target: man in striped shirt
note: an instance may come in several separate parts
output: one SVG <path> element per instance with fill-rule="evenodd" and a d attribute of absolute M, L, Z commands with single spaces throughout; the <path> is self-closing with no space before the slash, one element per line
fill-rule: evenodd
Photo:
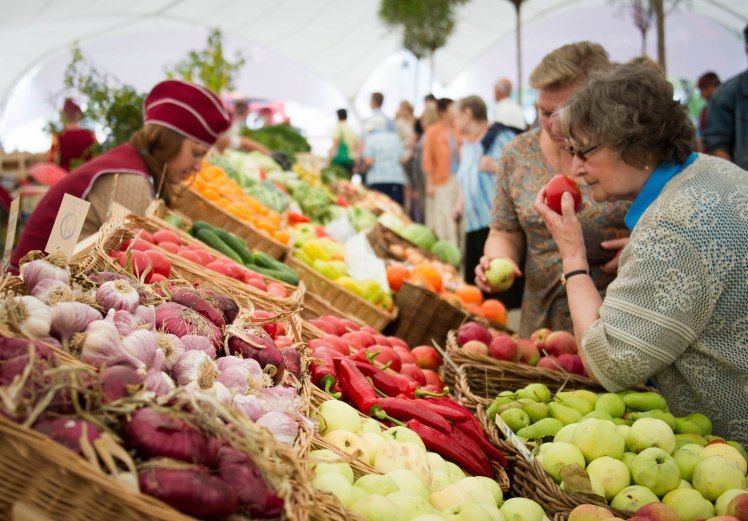
<path fill-rule="evenodd" d="M 465 261 L 464 272 L 466 283 L 474 284 L 474 271 L 483 253 L 483 246 L 488 236 L 496 180 L 495 175 L 504 146 L 515 136 L 514 132 L 506 128 L 488 134 L 487 108 L 485 103 L 479 96 L 469 96 L 459 101 L 456 116 L 456 126 L 462 137 L 462 144 L 460 148 L 460 161 L 457 174 L 460 187 L 460 194 L 454 212 L 455 220 L 460 221 L 464 216 L 465 244 L 464 257 Z"/>

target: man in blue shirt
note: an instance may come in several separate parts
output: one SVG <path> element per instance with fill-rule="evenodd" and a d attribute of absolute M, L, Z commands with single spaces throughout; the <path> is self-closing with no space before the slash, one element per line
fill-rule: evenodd
<path fill-rule="evenodd" d="M 493 198 L 496 190 L 496 174 L 498 170 L 498 163 L 504 147 L 517 133 L 505 127 L 497 132 L 488 133 L 487 108 L 485 103 L 479 96 L 470 96 L 459 101 L 455 120 L 457 128 L 463 138 L 460 150 L 460 161 L 457 173 L 460 187 L 460 193 L 454 212 L 454 218 L 458 221 L 464 218 L 465 242 L 464 257 L 465 261 L 464 272 L 466 282 L 473 285 L 475 277 L 475 269 L 483 253 L 483 247 L 488 237 Z"/>
<path fill-rule="evenodd" d="M 381 117 L 371 117 L 364 125 L 364 130 L 367 132 L 362 156 L 362 168 L 366 173 L 365 184 L 371 189 L 376 190 L 387 195 L 401 205 L 404 205 L 404 191 L 407 181 L 403 166 L 408 157 L 400 139 L 394 131 L 388 129 L 386 120 Z"/>

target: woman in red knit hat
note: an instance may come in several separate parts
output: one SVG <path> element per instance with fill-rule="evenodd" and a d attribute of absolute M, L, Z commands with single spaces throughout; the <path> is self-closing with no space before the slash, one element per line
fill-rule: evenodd
<path fill-rule="evenodd" d="M 42 250 L 46 244 L 65 192 L 91 202 L 81 235 L 82 239 L 96 232 L 104 222 L 113 200 L 136 214 L 142 214 L 158 194 L 168 202 L 172 196 L 174 188 L 197 172 L 207 151 L 230 125 L 230 115 L 218 97 L 206 88 L 181 80 L 166 80 L 156 85 L 144 100 L 144 127 L 133 134 L 129 142 L 114 148 L 83 165 L 51 188 L 27 222 L 12 257 L 12 267 L 17 267 L 20 259 L 32 250 Z M 116 192 L 112 197 L 115 174 L 119 174 Z"/>
<path fill-rule="evenodd" d="M 52 135 L 52 146 L 50 150 L 50 161 L 55 163 L 68 172 L 77 162 L 90 160 L 92 156 L 92 147 L 98 142 L 93 132 L 80 126 L 83 115 L 81 108 L 70 98 L 66 98 L 60 115 L 64 125 L 63 131 Z"/>

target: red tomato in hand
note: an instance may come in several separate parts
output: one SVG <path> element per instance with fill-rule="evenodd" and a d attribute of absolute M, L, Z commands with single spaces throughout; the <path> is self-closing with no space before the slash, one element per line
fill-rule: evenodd
<path fill-rule="evenodd" d="M 581 192 L 576 182 L 567 176 L 561 175 L 556 175 L 550 180 L 546 186 L 546 204 L 558 214 L 562 214 L 561 205 L 561 199 L 564 192 L 569 192 L 572 196 L 574 200 L 574 206 L 575 212 L 579 212 L 582 208 L 582 197 Z"/>

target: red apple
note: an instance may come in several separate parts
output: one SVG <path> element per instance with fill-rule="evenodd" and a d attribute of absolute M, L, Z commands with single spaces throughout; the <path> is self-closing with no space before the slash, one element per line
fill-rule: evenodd
<path fill-rule="evenodd" d="M 414 358 L 417 366 L 423 369 L 430 369 L 436 371 L 441 363 L 441 358 L 438 352 L 434 347 L 426 345 L 414 347 L 410 352 Z"/>
<path fill-rule="evenodd" d="M 403 364 L 399 371 L 400 374 L 410 378 L 418 383 L 419 386 L 424 386 L 428 383 L 426 378 L 424 374 L 421 369 L 414 364 Z"/>
<path fill-rule="evenodd" d="M 471 340 L 464 343 L 461 348 L 465 352 L 478 354 L 488 356 L 488 347 L 485 343 L 478 340 Z"/>
<path fill-rule="evenodd" d="M 459 346 L 463 346 L 470 341 L 478 341 L 486 345 L 490 344 L 492 338 L 487 329 L 481 324 L 474 322 L 469 322 L 464 324 L 458 329 L 457 336 L 457 341 Z"/>
<path fill-rule="evenodd" d="M 391 347 L 400 346 L 404 348 L 409 349 L 411 349 L 410 348 L 407 343 L 403 340 L 397 337 L 393 336 L 388 336 L 387 338 L 389 342 L 389 344 L 393 346 Z"/>
<path fill-rule="evenodd" d="M 581 358 L 577 354 L 573 354 L 563 353 L 558 358 L 558 363 L 566 372 L 579 375 L 584 375 L 584 367 L 582 363 Z"/>
<path fill-rule="evenodd" d="M 547 336 L 551 334 L 551 330 L 547 328 L 540 328 L 532 333 L 530 337 L 530 341 L 540 350 L 545 349 L 545 340 Z"/>
<path fill-rule="evenodd" d="M 540 357 L 539 351 L 531 341 L 524 339 L 518 339 L 516 340 L 518 350 L 520 353 L 520 358 L 519 360 L 523 363 L 533 366 L 537 365 Z"/>
<path fill-rule="evenodd" d="M 748 493 L 736 496 L 729 502 L 725 511 L 725 515 L 733 516 L 737 518 L 741 521 L 745 521 L 748 520 Z"/>
<path fill-rule="evenodd" d="M 550 353 L 558 356 L 565 353 L 572 354 L 577 354 L 577 347 L 575 339 L 573 335 L 565 331 L 554 331 L 547 336 L 545 340 L 545 349 Z"/>
<path fill-rule="evenodd" d="M 554 356 L 545 356 L 540 358 L 537 364 L 537 367 L 546 369 L 548 370 L 557 371 L 559 370 L 558 359 Z"/>
<path fill-rule="evenodd" d="M 371 334 L 371 335 L 380 334 L 380 331 L 377 330 L 369 326 L 360 326 L 358 330 L 359 331 L 365 332 Z"/>
<path fill-rule="evenodd" d="M 572 196 L 574 200 L 574 209 L 576 213 L 582 209 L 582 197 L 581 192 L 576 182 L 569 177 L 562 175 L 556 175 L 550 180 L 546 186 L 546 204 L 558 214 L 562 214 L 561 205 L 561 199 L 564 192 L 569 192 Z"/>
<path fill-rule="evenodd" d="M 636 513 L 637 516 L 641 516 L 656 521 L 679 521 L 677 514 L 668 506 L 659 502 L 654 502 L 646 505 L 639 509 Z"/>
<path fill-rule="evenodd" d="M 516 341 L 511 337 L 507 335 L 501 335 L 493 339 L 489 346 L 489 355 L 499 360 L 514 361 L 517 354 L 518 353 Z"/>
<path fill-rule="evenodd" d="M 413 354 L 409 350 L 398 345 L 398 346 L 391 347 L 396 353 L 400 359 L 402 364 L 410 363 L 415 364 L 416 360 Z"/>
<path fill-rule="evenodd" d="M 440 390 L 444 387 L 443 383 L 440 378 L 436 372 L 429 369 L 421 369 L 426 379 L 427 385 L 430 385 L 439 388 Z"/>

